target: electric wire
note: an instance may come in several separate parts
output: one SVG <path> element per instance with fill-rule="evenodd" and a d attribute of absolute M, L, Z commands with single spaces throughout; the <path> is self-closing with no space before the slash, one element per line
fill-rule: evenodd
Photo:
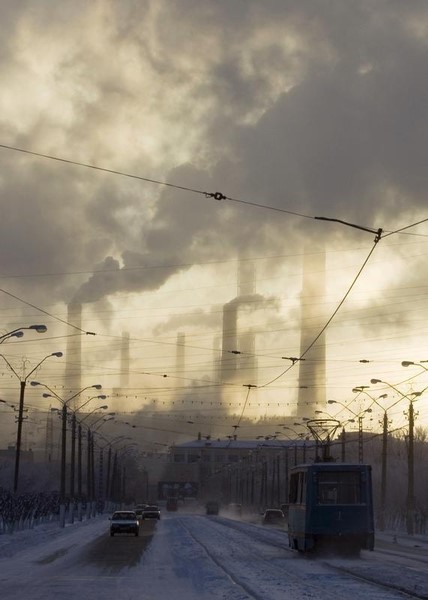
<path fill-rule="evenodd" d="M 263 204 L 230 197 L 225 195 L 220 192 L 208 192 L 200 189 L 179 185 L 126 172 L 107 168 L 87 163 L 59 157 L 4 144 L 0 144 L 0 148 L 51 160 L 63 163 L 112 174 L 145 182 L 180 190 L 203 195 L 207 198 L 211 198 L 217 201 L 227 200 L 233 202 L 282 213 L 309 219 L 315 219 L 312 216 L 284 209 Z"/>

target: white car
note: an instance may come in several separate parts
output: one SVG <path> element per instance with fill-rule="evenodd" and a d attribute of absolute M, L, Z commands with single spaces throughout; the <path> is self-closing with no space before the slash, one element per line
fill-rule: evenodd
<path fill-rule="evenodd" d="M 136 536 L 140 535 L 139 534 L 139 522 L 136 515 L 135 511 L 115 511 L 110 519 L 110 536 L 114 537 L 113 536 L 117 533 L 132 533 Z"/>

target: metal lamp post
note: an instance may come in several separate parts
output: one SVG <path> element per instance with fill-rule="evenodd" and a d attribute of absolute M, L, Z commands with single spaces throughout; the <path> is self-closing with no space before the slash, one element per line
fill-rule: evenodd
<path fill-rule="evenodd" d="M 105 395 L 98 395 L 90 398 L 86 401 L 80 406 L 76 409 L 72 411 L 72 415 L 71 446 L 70 469 L 70 493 L 71 497 L 74 497 L 75 479 L 75 472 L 76 430 L 77 420 L 76 413 L 80 410 L 91 401 L 94 399 L 100 399 L 104 400 L 108 397 Z M 94 413 L 99 410 L 104 410 L 108 408 L 107 404 L 94 409 L 85 416 L 79 423 L 80 425 L 88 417 Z M 79 468 L 79 456 L 78 458 L 78 470 Z M 79 452 L 79 443 L 78 445 L 78 454 Z M 80 458 L 80 466 L 81 464 L 81 456 Z"/>
<path fill-rule="evenodd" d="M 359 463 L 362 464 L 364 459 L 363 434 L 363 423 L 362 425 L 364 413 L 371 413 L 373 409 L 369 408 L 364 410 L 359 413 L 352 411 L 348 406 L 343 403 L 339 401 L 333 400 L 328 400 L 327 403 L 330 404 L 338 404 L 351 413 L 354 417 L 358 419 L 358 449 Z"/>
<path fill-rule="evenodd" d="M 45 384 L 37 381 L 32 381 L 31 386 L 41 386 L 49 390 L 50 393 L 43 393 L 43 397 L 52 397 L 56 399 L 61 403 L 62 407 L 61 415 L 62 419 L 61 450 L 61 461 L 60 484 L 60 526 L 65 527 L 65 518 L 66 476 L 66 446 L 67 424 L 67 415 L 68 403 L 77 397 L 85 391 L 92 388 L 99 389 L 103 388 L 99 383 L 91 386 L 87 386 L 67 399 L 63 399 L 53 390 Z"/>
<path fill-rule="evenodd" d="M 416 398 L 420 397 L 427 388 L 425 388 L 421 391 L 405 394 L 395 386 L 385 381 L 378 379 L 370 379 L 373 385 L 381 383 L 396 391 L 401 397 L 401 399 L 407 399 L 409 403 L 408 421 L 409 425 L 408 459 L 408 480 L 407 491 L 406 514 L 406 524 L 407 532 L 410 536 L 414 534 L 414 516 L 415 508 L 414 485 L 414 410 L 413 403 Z M 401 363 L 405 366 L 409 365 Z M 413 395 L 413 399 L 409 397 Z"/>
<path fill-rule="evenodd" d="M 78 421 L 77 434 L 78 443 L 77 460 L 77 481 L 78 493 L 79 499 L 82 495 L 82 425 L 87 418 L 97 410 L 109 408 L 105 405 L 100 407 L 89 413 L 82 419 Z M 105 399 L 108 397 L 104 395 L 101 395 L 90 398 L 87 402 L 95 398 L 101 399 Z M 79 411 L 86 403 L 85 403 L 78 408 Z"/>
<path fill-rule="evenodd" d="M 108 445 L 107 470 L 106 474 L 105 493 L 108 502 L 112 500 L 112 481 L 113 477 L 111 477 L 112 464 L 112 445 L 121 441 L 129 440 L 133 439 L 127 436 L 120 435 L 109 441 L 103 436 L 99 434 L 106 443 L 101 450 L 104 450 Z"/>
<path fill-rule="evenodd" d="M 26 376 L 20 376 L 6 357 L 2 353 L 0 356 L 4 360 L 8 367 L 20 382 L 20 391 L 17 424 L 17 432 L 15 454 L 14 482 L 13 487 L 14 493 L 16 493 L 18 488 L 20 463 L 22 432 L 22 426 L 24 419 L 23 412 L 24 414 L 24 405 L 25 391 L 28 378 L 49 358 L 54 356 L 59 357 L 63 356 L 63 352 L 55 352 L 45 356 Z M 37 326 L 40 330 L 40 332 L 44 332 L 46 330 L 45 326 Z"/>
<path fill-rule="evenodd" d="M 382 448 L 381 471 L 380 509 L 379 529 L 384 532 L 385 526 L 386 498 L 387 484 L 387 455 L 388 433 L 388 420 L 387 411 L 397 403 L 395 403 L 386 409 L 377 400 L 387 398 L 387 394 L 382 394 L 377 399 L 367 392 L 365 388 L 370 386 L 358 386 L 351 390 L 355 393 L 363 393 L 369 397 L 377 406 L 383 410 L 382 429 Z"/>

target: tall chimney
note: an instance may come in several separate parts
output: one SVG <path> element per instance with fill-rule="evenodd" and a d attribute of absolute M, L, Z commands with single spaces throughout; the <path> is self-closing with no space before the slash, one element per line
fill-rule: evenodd
<path fill-rule="evenodd" d="M 232 301 L 223 306 L 223 325 L 222 348 L 222 354 L 221 377 L 222 381 L 227 382 L 233 381 L 237 367 L 237 363 L 236 356 L 232 353 L 237 350 L 238 343 L 237 334 L 237 318 L 238 304 L 236 301 Z"/>
<path fill-rule="evenodd" d="M 130 349 L 130 336 L 129 332 L 125 332 L 122 334 L 121 357 L 120 384 L 120 388 L 127 388 L 129 384 L 129 371 Z"/>
<path fill-rule="evenodd" d="M 178 332 L 177 335 L 176 358 L 176 368 L 178 376 L 182 376 L 184 372 L 185 366 L 185 334 L 181 332 Z"/>
<path fill-rule="evenodd" d="M 318 253 L 305 255 L 303 269 L 303 279 L 301 301 L 301 325 L 300 354 L 305 359 L 299 362 L 299 387 L 297 409 L 297 416 L 304 416 L 311 417 L 317 409 L 325 410 L 326 400 L 326 364 L 325 337 L 324 333 L 319 337 L 313 347 L 307 353 L 306 351 L 319 333 L 324 323 L 322 319 L 325 297 L 325 252 L 321 251 Z"/>

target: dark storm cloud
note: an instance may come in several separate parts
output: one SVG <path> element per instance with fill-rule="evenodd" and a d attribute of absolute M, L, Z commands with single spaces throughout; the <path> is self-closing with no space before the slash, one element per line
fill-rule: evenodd
<path fill-rule="evenodd" d="M 18 44 L 21 37 L 42 31 L 50 49 L 35 45 L 38 60 L 26 68 L 42 86 L 27 109 L 35 110 L 26 130 L 12 107 L 0 123 L 6 141 L 195 188 L 310 214 L 362 221 L 364 225 L 387 225 L 391 217 L 405 221 L 407 210 L 423 206 L 428 174 L 424 162 L 428 137 L 428 94 L 426 78 L 427 42 L 417 28 L 428 24 L 428 7 L 425 2 L 360 1 L 304 2 L 197 2 L 189 0 L 176 5 L 162 2 L 100 2 L 98 13 L 84 2 L 64 13 L 42 2 L 30 12 L 26 3 L 13 3 L 7 11 L 7 22 L 16 34 L 0 41 L 0 69 L 4 86 L 15 83 L 11 71 L 25 77 L 23 50 Z M 131 185 L 127 180 L 10 157 L 1 152 L 4 168 L 1 192 L 8 207 L 0 238 L 3 273 L 97 271 L 85 282 L 56 280 L 53 297 L 91 302 L 122 292 L 156 290 L 174 274 L 198 262 L 274 251 L 295 242 L 306 223 L 298 219 L 147 184 Z M 156 161 L 144 144 L 152 137 L 161 140 Z M 319 235 L 332 231 L 316 224 Z M 46 287 L 45 279 L 30 285 Z"/>
<path fill-rule="evenodd" d="M 403 212 L 412 205 L 424 206 L 428 172 L 424 167 L 424 154 L 428 141 L 427 111 L 428 89 L 424 68 L 428 58 L 428 47 L 424 39 L 415 39 L 389 11 L 393 4 L 381 4 L 385 9 L 384 22 L 378 12 L 365 10 L 368 21 L 360 24 L 358 35 L 346 21 L 345 16 L 352 16 L 352 9 L 347 11 L 342 2 L 341 19 L 343 27 L 338 30 L 322 19 L 319 24 L 325 27 L 325 33 L 333 32 L 330 41 L 338 58 L 312 74 L 280 97 L 272 108 L 252 127 L 241 128 L 235 148 L 242 167 L 248 195 L 265 198 L 268 203 L 311 214 L 334 216 L 340 218 L 365 218 L 370 225 L 378 214 L 388 219 L 388 211 Z M 397 191 L 401 197 L 393 207 L 386 193 L 392 189 Z M 337 15 L 331 14 L 333 24 Z"/>

